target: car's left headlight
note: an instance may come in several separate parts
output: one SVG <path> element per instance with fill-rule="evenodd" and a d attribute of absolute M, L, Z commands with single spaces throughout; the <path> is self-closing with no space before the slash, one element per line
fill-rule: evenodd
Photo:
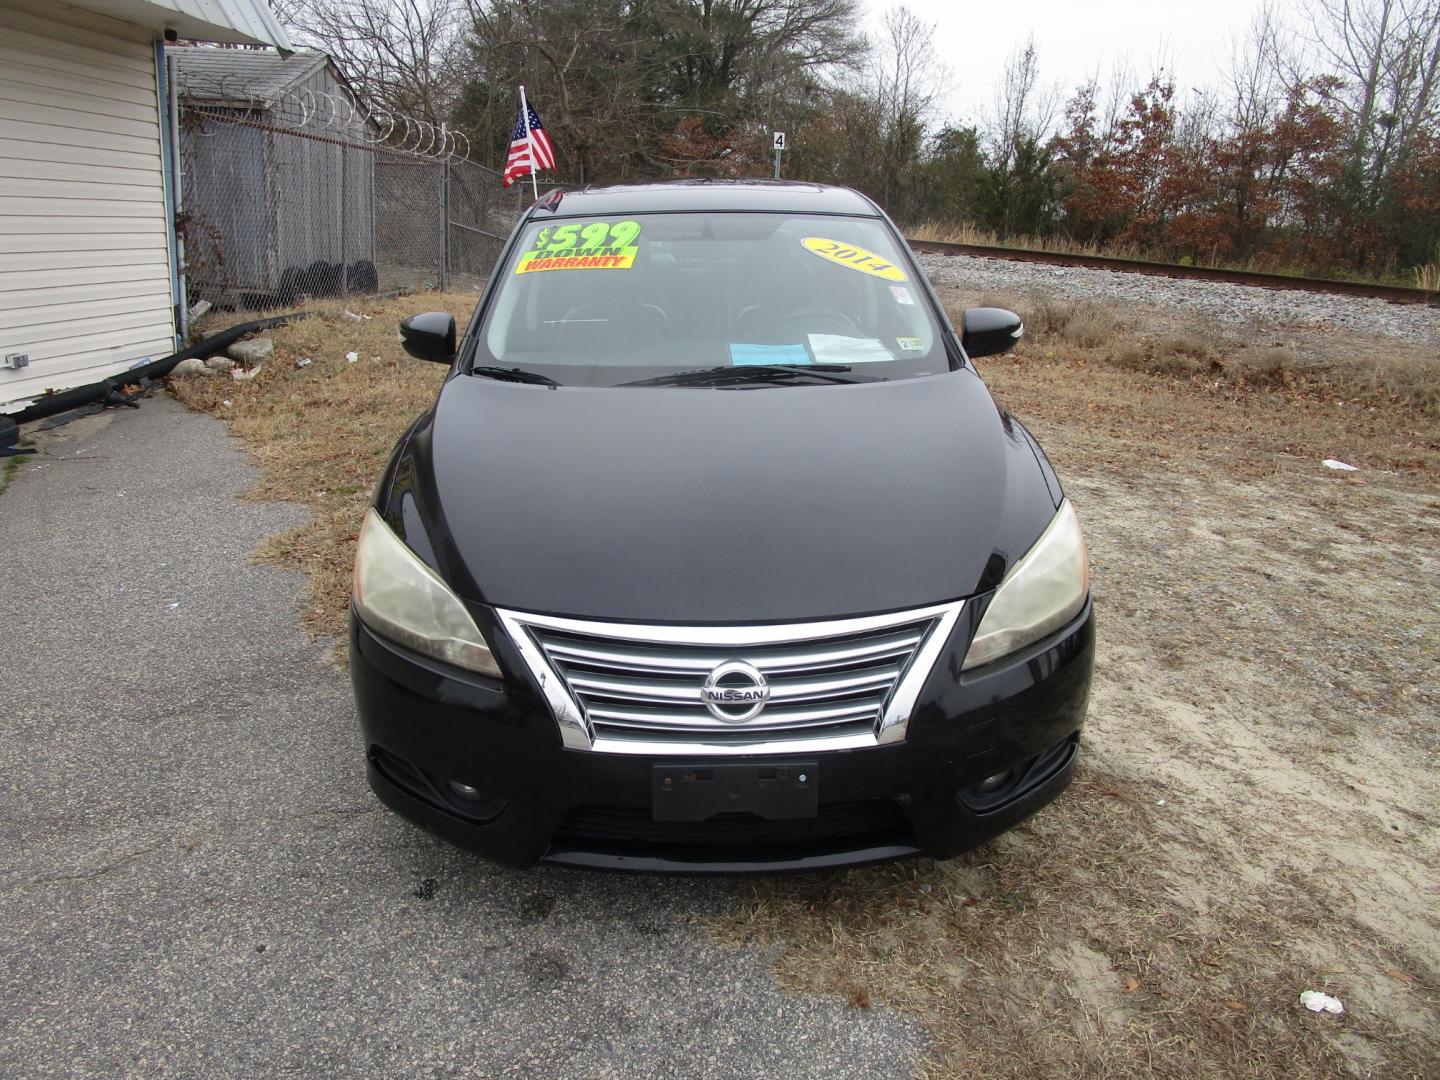
<path fill-rule="evenodd" d="M 408 548 L 373 508 L 366 515 L 358 541 L 353 582 L 353 600 L 357 615 L 370 629 L 416 651 L 487 676 L 499 678 L 503 675 L 478 627 L 460 600 L 436 573 Z"/>
<path fill-rule="evenodd" d="M 993 661 L 1041 639 L 1065 625 L 1083 608 L 1089 591 L 1088 558 L 1085 541 L 1071 503 L 1066 499 L 1038 540 L 1004 578 L 986 610 L 961 668 L 965 671 Z"/>

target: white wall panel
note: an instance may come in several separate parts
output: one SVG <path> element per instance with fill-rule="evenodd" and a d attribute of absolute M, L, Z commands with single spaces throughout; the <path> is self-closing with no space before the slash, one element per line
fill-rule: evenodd
<path fill-rule="evenodd" d="M 0 370 L 0 410 L 12 411 L 44 393 L 90 382 L 174 351 L 161 132 L 152 31 L 49 0 L 0 0 L 0 353 L 27 352 L 31 365 L 19 371 Z"/>

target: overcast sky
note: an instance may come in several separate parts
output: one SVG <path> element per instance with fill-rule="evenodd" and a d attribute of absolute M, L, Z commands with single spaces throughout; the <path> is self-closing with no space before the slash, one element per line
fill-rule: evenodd
<path fill-rule="evenodd" d="M 935 47 L 951 72 L 944 114 L 949 119 L 972 123 L 990 107 L 1007 58 L 1033 32 L 1042 83 L 1062 83 L 1065 98 L 1076 84 L 1098 72 L 1103 90 L 1117 61 L 1128 61 L 1142 82 L 1158 61 L 1173 69 L 1178 90 L 1217 85 L 1230 57 L 1232 40 L 1242 40 L 1263 0 L 1003 0 L 981 4 L 957 0 L 906 0 L 905 5 L 926 24 L 936 24 Z M 892 0 L 866 0 L 871 33 L 876 32 L 881 14 L 893 5 Z M 1275 0 L 1277 12 L 1289 21 L 1303 0 Z"/>

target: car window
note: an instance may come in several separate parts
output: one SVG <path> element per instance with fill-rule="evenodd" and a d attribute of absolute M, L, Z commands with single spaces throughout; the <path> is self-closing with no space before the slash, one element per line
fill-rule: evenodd
<path fill-rule="evenodd" d="M 532 369 L 567 385 L 618 385 L 672 373 L 779 366 L 853 371 L 869 380 L 904 378 L 943 372 L 951 366 L 939 327 L 910 259 L 900 253 L 889 228 L 878 219 L 809 215 L 705 212 L 531 221 L 509 258 L 478 332 L 472 366 Z"/>

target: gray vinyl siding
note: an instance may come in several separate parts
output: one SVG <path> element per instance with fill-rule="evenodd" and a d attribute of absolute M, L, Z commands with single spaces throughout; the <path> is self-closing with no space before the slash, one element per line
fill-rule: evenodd
<path fill-rule="evenodd" d="M 31 366 L 20 371 L 0 370 L 0 410 L 11 411 L 43 393 L 93 381 L 174 350 L 169 246 L 153 38 L 146 30 L 45 0 L 0 0 L 0 353 L 28 352 Z"/>

